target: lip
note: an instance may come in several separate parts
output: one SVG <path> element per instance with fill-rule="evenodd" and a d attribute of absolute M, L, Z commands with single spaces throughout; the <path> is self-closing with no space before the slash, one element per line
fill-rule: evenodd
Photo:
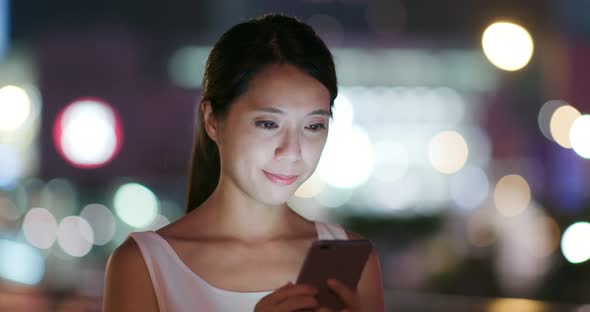
<path fill-rule="evenodd" d="M 289 185 L 293 183 L 298 177 L 299 176 L 291 176 L 275 174 L 269 173 L 265 171 L 263 171 L 267 178 L 273 182 L 283 185 Z"/>

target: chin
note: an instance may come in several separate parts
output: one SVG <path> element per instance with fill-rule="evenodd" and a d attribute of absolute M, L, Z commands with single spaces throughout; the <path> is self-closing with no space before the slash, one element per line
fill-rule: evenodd
<path fill-rule="evenodd" d="M 275 206 L 282 205 L 286 203 L 291 197 L 294 193 L 294 191 L 290 191 L 284 190 L 282 192 L 274 190 L 266 194 L 261 194 L 261 196 L 260 201 L 268 205 Z"/>

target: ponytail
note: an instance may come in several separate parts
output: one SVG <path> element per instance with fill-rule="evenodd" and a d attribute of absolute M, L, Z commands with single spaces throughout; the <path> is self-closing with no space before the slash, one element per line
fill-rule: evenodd
<path fill-rule="evenodd" d="M 198 128 L 194 140 L 189 172 L 189 176 L 187 205 L 186 209 L 187 213 L 199 206 L 211 195 L 218 183 L 220 175 L 220 163 L 219 152 L 216 144 L 208 135 L 205 129 L 202 112 L 199 108 L 199 121 L 197 125 Z"/>

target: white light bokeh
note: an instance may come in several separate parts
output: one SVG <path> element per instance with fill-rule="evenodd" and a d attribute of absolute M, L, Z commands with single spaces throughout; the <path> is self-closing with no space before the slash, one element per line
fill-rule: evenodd
<path fill-rule="evenodd" d="M 4 239 L 0 239 L 0 277 L 15 282 L 28 285 L 37 285 L 42 279 L 45 271 L 44 260 L 39 251 L 24 244 Z"/>
<path fill-rule="evenodd" d="M 135 228 L 144 228 L 153 222 L 159 211 L 158 199 L 152 191 L 143 185 L 136 183 L 130 183 L 122 185 L 118 188 L 114 196 L 114 208 L 117 215 L 122 221 Z"/>
<path fill-rule="evenodd" d="M 93 231 L 89 223 L 83 218 L 76 216 L 68 216 L 60 222 L 58 229 L 57 241 L 62 250 L 69 255 L 75 257 L 82 257 L 88 253 L 92 248 L 94 237 Z"/>
<path fill-rule="evenodd" d="M 356 125 L 351 128 L 337 127 L 330 130 L 325 148 L 318 165 L 318 172 L 320 176 L 325 183 L 338 188 L 355 188 L 365 183 L 371 175 L 374 167 L 374 158 L 373 147 L 366 131 Z"/>
<path fill-rule="evenodd" d="M 580 156 L 586 159 L 590 159 L 590 115 L 582 115 L 575 120 L 572 125 L 570 131 L 569 137 L 571 145 L 574 151 Z"/>
<path fill-rule="evenodd" d="M 468 158 L 469 150 L 466 141 L 462 135 L 455 131 L 444 131 L 435 135 L 431 140 L 429 144 L 429 159 L 431 164 L 437 171 L 448 174 L 454 173 L 460 170 L 465 164 Z"/>
<path fill-rule="evenodd" d="M 174 52 L 170 59 L 168 66 L 168 72 L 171 79 L 178 86 L 185 88 L 197 88 L 201 87 L 207 59 L 212 47 L 196 46 L 185 46 Z"/>
<path fill-rule="evenodd" d="M 339 94 L 334 101 L 334 106 L 332 110 L 333 116 L 332 122 L 331 129 L 338 128 L 350 129 L 352 127 L 354 118 L 354 110 L 352 104 L 348 98 L 348 97 L 342 94 Z"/>
<path fill-rule="evenodd" d="M 433 90 L 433 91 L 437 96 L 438 99 L 437 104 L 441 107 L 439 119 L 446 120 L 451 124 L 456 124 L 462 121 L 466 114 L 466 104 L 462 96 L 454 89 L 446 87 L 440 87 Z"/>
<path fill-rule="evenodd" d="M 316 172 L 298 188 L 294 195 L 294 196 L 302 198 L 311 198 L 319 194 L 324 188 L 325 184 L 318 175 L 316 170 Z"/>
<path fill-rule="evenodd" d="M 8 85 L 0 88 L 0 132 L 11 132 L 17 130 L 27 119 L 31 113 L 31 100 L 26 91 L 22 88 L 15 86 Z"/>
<path fill-rule="evenodd" d="M 375 155 L 375 164 L 374 177 L 384 182 L 393 182 L 405 176 L 409 167 L 409 154 L 407 148 L 402 144 L 398 142 L 389 140 L 385 140 L 376 143 L 374 147 Z"/>
<path fill-rule="evenodd" d="M 351 199 L 352 195 L 352 189 L 347 189 L 335 188 L 326 186 L 319 194 L 315 196 L 315 200 L 322 206 L 328 208 L 336 208 L 341 206 L 347 203 Z"/>
<path fill-rule="evenodd" d="M 532 38 L 526 29 L 519 25 L 507 22 L 497 22 L 487 27 L 482 36 L 482 47 L 485 55 L 491 63 L 502 70 L 511 71 L 515 71 L 521 69 L 528 64 L 533 54 L 534 46 Z"/>
<path fill-rule="evenodd" d="M 112 212 L 108 208 L 103 205 L 99 204 L 89 204 L 82 209 L 80 216 L 86 220 L 89 223 L 93 230 L 94 236 L 94 245 L 103 245 L 107 243 L 113 239 L 116 229 L 115 223 Z"/>
<path fill-rule="evenodd" d="M 495 207 L 503 216 L 512 217 L 519 215 L 528 207 L 531 201 L 531 191 L 528 182 L 520 175 L 513 174 L 511 175 L 507 175 L 501 178 L 496 184 L 493 195 Z"/>
<path fill-rule="evenodd" d="M 590 223 L 586 222 L 576 222 L 568 227 L 564 232 L 561 241 L 561 250 L 566 260 L 573 264 L 582 263 L 590 259 L 590 245 L 587 240 L 590 236 Z"/>
<path fill-rule="evenodd" d="M 375 183 L 369 188 L 370 192 L 367 195 L 368 204 L 371 208 L 383 213 L 391 214 L 404 215 L 410 214 L 407 208 L 414 207 L 419 197 L 419 193 L 422 186 L 422 181 L 415 176 L 407 175 L 400 179 L 392 182 L 381 182 Z"/>
<path fill-rule="evenodd" d="M 98 167 L 105 164 L 113 158 L 117 152 L 122 139 L 120 125 L 116 117 L 116 113 L 111 106 L 100 100 L 96 99 L 82 99 L 74 102 L 66 107 L 61 115 L 56 121 L 55 132 L 55 136 L 57 147 L 67 160 L 73 164 L 80 167 Z"/>
<path fill-rule="evenodd" d="M 0 189 L 10 189 L 14 187 L 18 182 L 21 177 L 22 173 L 22 162 L 20 157 L 16 149 L 9 145 L 0 144 Z"/>
<path fill-rule="evenodd" d="M 27 213 L 24 218 L 22 229 L 25 239 L 32 245 L 41 249 L 47 249 L 51 247 L 55 241 L 57 236 L 57 221 L 51 212 L 44 208 L 32 208 Z"/>
<path fill-rule="evenodd" d="M 478 208 L 482 204 L 489 194 L 489 179 L 485 172 L 479 167 L 469 165 L 450 177 L 450 195 L 454 203 L 463 210 L 470 210 Z"/>
<path fill-rule="evenodd" d="M 543 104 L 539 112 L 538 117 L 538 125 L 540 130 L 545 137 L 551 141 L 555 141 L 551 133 L 550 124 L 553 115 L 558 108 L 563 106 L 567 106 L 569 104 L 562 100 L 549 100 Z"/>
<path fill-rule="evenodd" d="M 570 105 L 561 106 L 555 110 L 550 120 L 550 131 L 552 136 L 556 143 L 565 148 L 572 148 L 570 140 L 570 131 L 573 124 L 575 120 L 581 116 L 581 113 L 577 109 Z"/>
<path fill-rule="evenodd" d="M 160 214 L 158 214 L 154 220 L 150 225 L 143 229 L 144 230 L 148 230 L 155 231 L 169 224 L 170 224 L 170 220 L 166 217 Z"/>

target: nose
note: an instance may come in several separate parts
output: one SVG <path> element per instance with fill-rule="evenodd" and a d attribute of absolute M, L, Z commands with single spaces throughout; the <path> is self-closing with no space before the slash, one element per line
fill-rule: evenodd
<path fill-rule="evenodd" d="M 275 151 L 275 156 L 278 160 L 297 161 L 301 159 L 301 140 L 300 135 L 297 131 L 289 130 L 281 137 L 280 142 Z"/>

